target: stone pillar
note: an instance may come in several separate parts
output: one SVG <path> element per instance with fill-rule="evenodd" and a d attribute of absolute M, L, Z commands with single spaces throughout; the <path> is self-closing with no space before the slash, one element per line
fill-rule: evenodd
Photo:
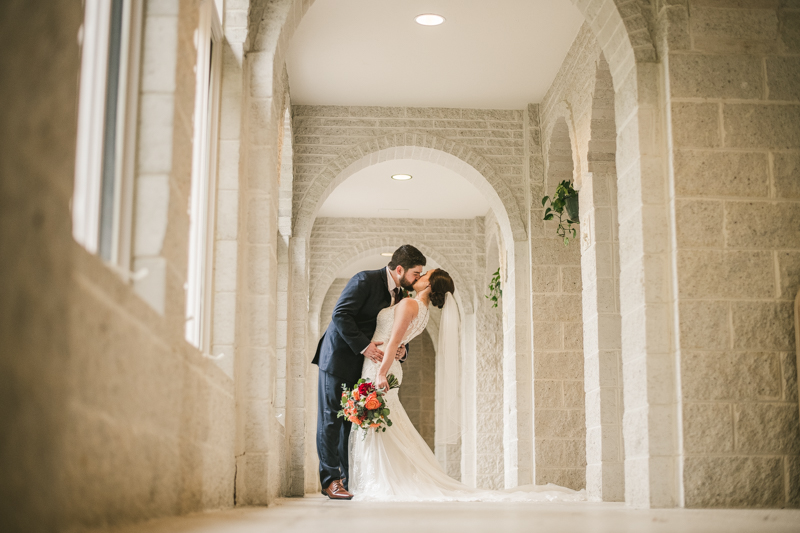
<path fill-rule="evenodd" d="M 580 192 L 583 300 L 584 381 L 586 428 L 586 486 L 589 498 L 596 501 L 624 501 L 624 457 L 622 437 L 622 402 L 621 323 L 619 311 L 619 270 L 616 213 L 615 172 L 604 173 L 595 165 L 595 172 L 584 175 Z"/>
<path fill-rule="evenodd" d="M 530 307 L 528 298 L 530 270 L 528 241 L 514 241 L 511 246 L 507 246 L 507 275 L 504 286 L 503 310 L 504 338 L 503 372 L 504 394 L 504 425 L 503 444 L 505 453 L 504 466 L 505 486 L 508 488 L 533 483 L 533 432 L 531 352 L 530 339 Z"/>
<path fill-rule="evenodd" d="M 218 178 L 216 197 L 216 226 L 214 240 L 214 280 L 213 291 L 212 354 L 226 354 L 216 362 L 232 379 L 234 374 L 237 296 L 239 257 L 238 229 L 239 225 L 240 149 L 242 143 L 243 57 L 242 31 L 245 27 L 245 23 L 233 17 L 225 17 L 226 45 L 223 49 L 219 135 Z"/>
<path fill-rule="evenodd" d="M 476 378 L 476 454 L 476 483 L 478 487 L 489 489 L 502 489 L 504 485 L 503 418 L 498 412 L 497 402 L 503 390 L 503 312 L 502 301 L 498 302 L 498 307 L 492 307 L 492 302 L 483 296 L 488 290 L 489 281 L 499 266 L 499 232 L 494 225 L 490 228 L 496 231 L 486 236 L 479 244 L 486 249 L 485 261 L 481 261 L 474 267 L 483 274 L 478 276 L 478 290 L 476 308 L 476 342 L 477 346 L 475 366 Z"/>
<path fill-rule="evenodd" d="M 290 456 L 287 447 L 286 428 L 287 376 L 288 368 L 287 347 L 291 345 L 292 339 L 292 330 L 291 325 L 292 311 L 290 306 L 292 290 L 288 239 L 281 236 L 277 241 L 277 260 L 278 264 L 277 295 L 277 321 L 276 354 L 275 361 L 270 367 L 274 367 L 273 378 L 273 390 L 272 399 L 275 417 L 279 424 L 277 428 L 279 434 L 277 440 L 279 448 L 277 453 L 282 459 L 280 463 L 281 475 L 281 494 L 287 494 L 291 486 L 291 477 L 288 465 Z"/>
<path fill-rule="evenodd" d="M 242 175 L 239 191 L 240 218 L 239 255 L 244 274 L 238 288 L 244 304 L 241 308 L 244 315 L 237 330 L 238 348 L 235 374 L 241 450 L 241 456 L 237 457 L 237 504 L 258 505 L 269 504 L 281 494 L 281 465 L 284 460 L 280 445 L 284 429 L 275 416 L 273 401 L 277 357 L 278 279 L 278 232 L 280 155 L 283 120 L 283 101 L 273 96 L 272 87 L 265 88 L 262 83 L 266 68 L 263 52 L 248 54 L 245 64 L 244 108 L 248 113 L 243 133 Z"/>
<path fill-rule="evenodd" d="M 477 466 L 476 462 L 477 458 L 476 453 L 477 392 L 476 341 L 476 318 L 475 313 L 465 313 L 461 324 L 462 332 L 462 375 L 461 379 L 462 403 L 461 481 L 471 487 L 476 487 Z M 439 461 L 445 467 L 446 451 L 440 449 L 438 442 L 436 454 Z"/>
<path fill-rule="evenodd" d="M 306 489 L 307 481 L 305 476 L 307 456 L 306 446 L 313 446 L 313 441 L 307 441 L 307 428 L 312 420 L 316 423 L 316 388 L 309 390 L 307 381 L 314 376 L 309 375 L 317 367 L 311 367 L 310 362 L 316 345 L 308 340 L 308 246 L 306 238 L 292 237 L 290 243 L 291 276 L 293 285 L 292 304 L 292 343 L 291 350 L 288 354 L 287 393 L 287 415 L 286 428 L 288 440 L 289 469 L 291 473 L 290 489 L 287 496 L 302 496 Z"/>
<path fill-rule="evenodd" d="M 671 340 L 670 287 L 672 265 L 668 242 L 669 221 L 666 204 L 666 185 L 664 173 L 663 132 L 659 111 L 658 66 L 641 62 L 634 66 L 631 58 L 631 70 L 619 81 L 615 80 L 615 113 L 617 128 L 617 155 L 620 258 L 620 302 L 624 401 L 623 434 L 625 453 L 625 502 L 636 507 L 673 507 L 678 505 L 677 472 L 677 421 L 675 355 Z"/>
<path fill-rule="evenodd" d="M 622 438 L 622 405 L 621 322 L 619 306 L 619 252 L 617 212 L 616 167 L 614 161 L 616 156 L 613 89 L 611 77 L 606 61 L 601 60 L 597 68 L 592 108 L 591 135 L 588 148 L 588 173 L 584 174 L 580 191 L 581 247 L 581 264 L 583 291 L 583 319 L 584 379 L 586 423 L 586 486 L 589 499 L 599 501 L 624 501 L 624 452 Z"/>

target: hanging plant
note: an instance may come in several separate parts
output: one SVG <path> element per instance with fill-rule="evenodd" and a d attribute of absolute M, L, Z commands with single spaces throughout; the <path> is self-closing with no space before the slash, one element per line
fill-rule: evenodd
<path fill-rule="evenodd" d="M 543 208 L 549 200 L 550 206 L 545 209 L 544 220 L 553 220 L 555 215 L 559 216 L 557 233 L 563 240 L 565 246 L 569 245 L 570 235 L 574 239 L 577 234 L 577 230 L 572 226 L 579 224 L 578 192 L 573 187 L 571 181 L 565 179 L 557 186 L 555 194 L 552 199 L 548 196 L 543 197 L 542 203 Z M 566 213 L 566 219 L 563 217 Z"/>
<path fill-rule="evenodd" d="M 500 277 L 500 268 L 498 267 L 497 271 L 493 275 L 488 287 L 489 289 L 489 294 L 484 297 L 492 301 L 492 307 L 494 308 L 498 307 L 499 300 L 502 295 L 502 291 Z"/>

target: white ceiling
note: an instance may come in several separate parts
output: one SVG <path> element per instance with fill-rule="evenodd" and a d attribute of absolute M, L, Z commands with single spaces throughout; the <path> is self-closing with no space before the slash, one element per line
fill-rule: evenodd
<path fill-rule="evenodd" d="M 527 103 L 541 103 L 583 21 L 582 14 L 567 0 L 316 0 L 302 20 L 292 40 L 287 59 L 292 101 L 297 104 L 338 105 L 359 105 L 523 109 Z M 437 27 L 424 27 L 414 21 L 415 15 L 432 12 L 443 15 L 447 22 Z"/>
<path fill-rule="evenodd" d="M 486 215 L 490 207 L 485 197 L 472 184 L 455 172 L 434 163 L 414 160 L 399 159 L 378 163 L 356 172 L 337 187 L 321 206 L 318 217 L 401 218 L 456 218 L 463 219 Z M 412 180 L 400 181 L 391 179 L 392 174 L 412 174 Z"/>
<path fill-rule="evenodd" d="M 349 279 L 357 273 L 366 270 L 376 270 L 386 266 L 391 258 L 382 256 L 378 253 L 358 260 L 344 267 L 337 273 L 336 278 L 342 278 Z M 423 273 L 435 268 L 441 268 L 440 265 L 430 258 L 426 257 L 426 265 L 423 269 Z M 398 241 L 397 246 L 399 246 L 406 243 Z"/>

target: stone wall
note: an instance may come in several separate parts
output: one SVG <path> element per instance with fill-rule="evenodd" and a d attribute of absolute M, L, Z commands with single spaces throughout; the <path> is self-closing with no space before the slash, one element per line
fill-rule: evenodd
<path fill-rule="evenodd" d="M 522 231 L 521 213 L 525 210 L 518 200 L 525 197 L 523 173 L 523 128 L 521 111 L 428 108 L 315 106 L 293 106 L 293 117 L 295 156 L 294 206 L 295 232 L 301 234 L 309 232 L 316 213 L 341 172 L 367 154 L 394 146 L 427 146 L 450 153 L 476 167 L 494 187 L 517 232 Z"/>
<path fill-rule="evenodd" d="M 191 122 L 196 54 L 191 38 L 197 22 L 197 2 L 149 5 L 145 11 L 143 69 L 139 128 L 151 128 L 155 137 L 168 139 L 172 151 L 163 158 L 163 147 L 147 140 L 139 143 L 140 177 L 154 164 L 168 189 L 163 202 L 150 203 L 146 194 L 136 197 L 139 216 L 149 212 L 164 231 L 157 254 L 164 269 L 154 268 L 152 282 L 161 289 L 145 293 L 73 241 L 70 229 L 76 140 L 77 86 L 80 52 L 75 37 L 82 22 L 81 2 L 61 1 L 43 4 L 3 3 L 3 20 L 28 20 L 26 32 L 9 34 L 1 64 L 4 78 L 15 81 L 2 87 L 12 120 L 3 120 L 3 177 L 0 193 L 0 237 L 3 252 L 0 256 L 0 327 L 6 328 L 0 361 L 3 379 L 0 421 L 5 435 L 15 436 L 2 449 L 1 513 L 4 531 L 52 531 L 119 523 L 233 505 L 234 398 L 232 380 L 184 339 L 188 217 L 185 206 L 191 166 Z M 135 224 L 134 246 L 149 245 L 160 240 L 145 232 L 147 224 Z M 158 74 L 170 79 L 173 87 L 154 100 L 148 92 L 164 80 Z M 171 60 L 172 69 L 158 70 Z M 175 105 L 159 106 L 166 98 Z"/>
<path fill-rule="evenodd" d="M 681 479 L 686 507 L 800 506 L 800 444 L 792 302 L 800 286 L 800 35 L 800 7 L 794 3 L 749 3 L 690 1 L 686 6 L 664 7 L 659 17 L 670 22 L 659 43 L 669 65 L 666 107 L 671 129 L 671 206 L 674 211 L 671 244 L 677 267 L 675 286 L 677 324 L 675 341 L 679 349 L 682 453 L 684 457 Z"/>
<path fill-rule="evenodd" d="M 332 319 L 332 314 L 339 297 L 344 288 L 349 280 L 344 278 L 335 278 L 331 284 L 326 294 L 321 307 L 319 315 L 320 322 L 319 333 L 319 337 L 321 337 L 327 329 Z"/>
<path fill-rule="evenodd" d="M 348 218 L 317 218 L 310 239 L 310 306 L 315 311 L 319 309 L 338 270 L 363 253 L 391 252 L 403 244 L 412 244 L 450 273 L 456 285 L 456 289 L 465 305 L 471 305 L 474 292 L 474 250 L 476 246 L 475 229 L 477 219 L 370 219 Z"/>

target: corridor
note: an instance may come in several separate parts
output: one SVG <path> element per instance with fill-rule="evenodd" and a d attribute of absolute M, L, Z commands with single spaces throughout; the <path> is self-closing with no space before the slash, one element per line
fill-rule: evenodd
<path fill-rule="evenodd" d="M 800 525 L 800 357 L 800 0 L 1 0 L 0 5 L 0 344 L 0 532 L 159 531 L 471 531 L 796 531 Z M 316 441 L 319 367 L 311 362 L 347 283 L 361 271 L 385 269 L 395 250 L 407 244 L 419 249 L 425 270 L 442 269 L 453 279 L 448 314 L 433 306 L 410 344 L 399 397 L 405 409 L 432 471 L 483 491 L 552 483 L 578 492 L 589 503 L 536 505 L 486 504 L 373 505 L 322 500 Z M 360 346 L 341 347 L 356 373 L 362 364 Z M 374 340 L 369 316 L 361 340 Z"/>
<path fill-rule="evenodd" d="M 622 504 L 604 503 L 544 503 L 528 505 L 488 503 L 377 504 L 327 501 L 320 496 L 308 496 L 302 499 L 281 499 L 268 508 L 250 508 L 194 514 L 184 517 L 151 521 L 137 526 L 97 530 L 91 533 L 297 533 L 380 531 L 384 533 L 487 533 L 501 531 L 508 533 L 781 533 L 800 532 L 800 510 L 631 510 Z"/>

